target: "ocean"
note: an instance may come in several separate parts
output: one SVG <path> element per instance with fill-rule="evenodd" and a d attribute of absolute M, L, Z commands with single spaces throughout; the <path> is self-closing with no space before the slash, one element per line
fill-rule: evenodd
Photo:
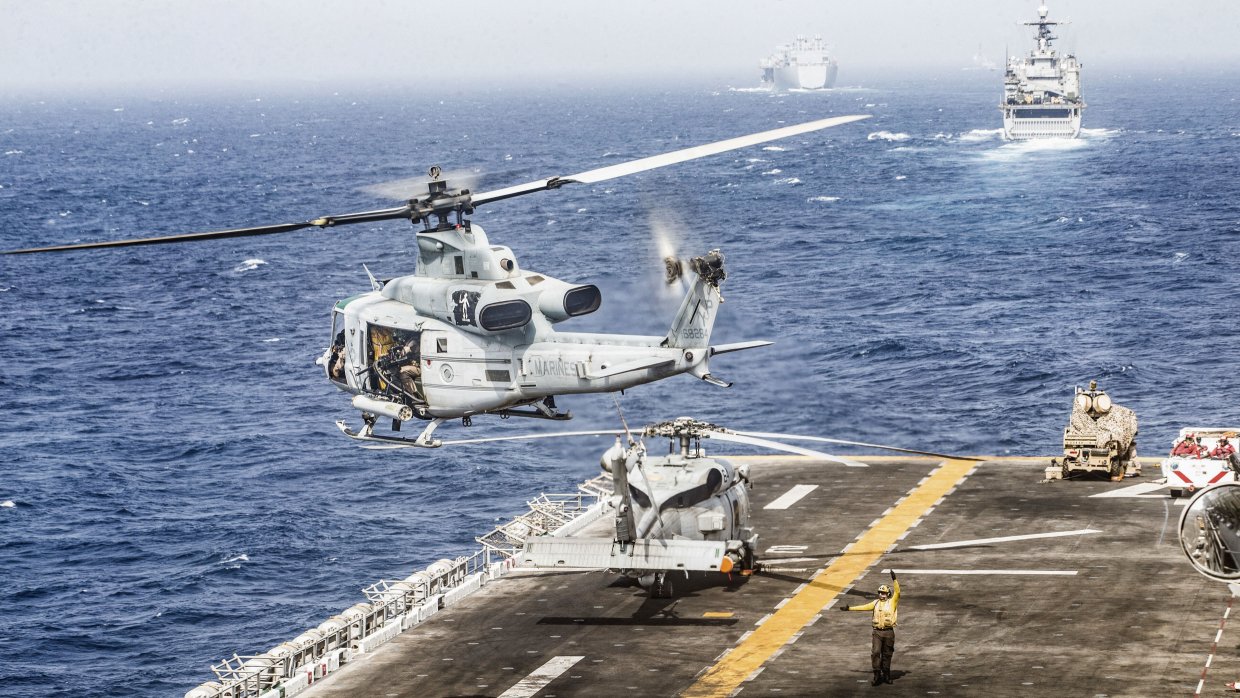
<path fill-rule="evenodd" d="M 1236 275 L 1240 252 L 1240 112 L 1233 74 L 1087 75 L 1083 136 L 1073 141 L 1006 143 L 1000 133 L 1001 74 L 966 72 L 929 79 L 888 76 L 824 93 L 773 94 L 718 85 L 373 92 L 267 93 L 0 101 L 0 248 L 139 237 L 294 221 L 395 205 L 370 186 L 421 175 L 430 165 L 475 176 L 474 190 L 498 188 L 833 115 L 871 113 L 867 121 L 595 185 L 578 185 L 480 207 L 473 216 L 495 243 L 511 246 L 523 268 L 602 288 L 603 307 L 561 329 L 662 335 L 677 302 L 661 285 L 657 239 L 669 239 L 685 255 L 723 249 L 729 271 L 715 342 L 774 339 L 772 347 L 714 357 L 713 373 L 736 384 L 725 390 L 685 376 L 628 390 L 617 402 L 631 425 L 689 415 L 739 429 L 808 434 L 961 454 L 1048 455 L 1058 452 L 1074 389 L 1093 379 L 1140 417 L 1139 454 L 1160 455 L 1183 425 L 1240 426 Z M 0 258 L 0 407 L 0 696 L 176 696 L 208 679 L 220 658 L 263 652 L 364 599 L 359 588 L 477 549 L 474 538 L 517 513 L 539 492 L 564 492 L 597 473 L 605 437 L 392 452 L 363 450 L 339 434 L 334 420 L 359 418 L 313 363 L 328 343 L 333 302 L 369 289 L 364 265 L 381 278 L 413 272 L 414 228 L 393 222 L 191 244 Z M 614 398 L 599 394 L 560 399 L 577 417 L 567 424 L 482 418 L 440 427 L 442 438 L 619 426 Z"/>

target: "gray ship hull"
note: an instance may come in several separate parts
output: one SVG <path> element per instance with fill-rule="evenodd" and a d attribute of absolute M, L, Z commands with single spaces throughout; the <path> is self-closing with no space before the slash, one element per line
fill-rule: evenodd
<path fill-rule="evenodd" d="M 1002 105 L 1004 120 L 1003 126 L 1005 138 L 1012 140 L 1021 140 L 1051 138 L 1077 138 L 1081 128 L 1081 113 L 1083 104 L 1031 104 L 1029 105 Z"/>
<path fill-rule="evenodd" d="M 809 90 L 834 88 L 838 72 L 838 65 L 833 62 L 801 65 L 796 64 L 773 69 L 773 80 L 775 88 L 780 90 L 799 89 Z"/>

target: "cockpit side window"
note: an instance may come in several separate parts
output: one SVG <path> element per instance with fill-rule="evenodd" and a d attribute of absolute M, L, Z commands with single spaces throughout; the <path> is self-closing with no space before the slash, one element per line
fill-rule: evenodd
<path fill-rule="evenodd" d="M 332 333 L 333 338 L 328 355 L 327 370 L 329 379 L 338 384 L 347 384 L 346 371 L 345 331 L 342 314 L 338 311 L 333 312 Z"/>

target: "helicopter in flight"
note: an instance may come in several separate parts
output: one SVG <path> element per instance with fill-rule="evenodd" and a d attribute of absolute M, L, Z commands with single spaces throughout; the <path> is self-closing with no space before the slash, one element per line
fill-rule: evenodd
<path fill-rule="evenodd" d="M 353 439 L 429 447 L 442 445 L 432 434 L 448 419 L 460 419 L 466 427 L 480 414 L 566 420 L 572 416 L 555 405 L 557 395 L 612 392 L 686 373 L 723 388 L 731 385 L 711 374 L 710 357 L 771 344 L 760 340 L 712 345 L 709 340 L 722 297 L 720 287 L 727 276 L 722 252 L 715 250 L 689 260 L 665 259 L 669 283 L 686 275 L 693 278 L 665 336 L 557 332 L 552 325 L 599 310 L 603 296 L 596 285 L 571 283 L 520 267 L 510 247 L 492 244 L 483 228 L 468 218 L 479 206 L 576 183 L 590 184 L 865 119 L 863 114 L 818 120 L 670 152 L 566 176 L 557 176 L 483 193 L 452 187 L 438 167 L 431 168 L 426 192 L 398 207 L 316 218 L 308 221 L 177 235 L 11 250 L 5 255 L 186 242 L 287 233 L 306 229 L 403 219 L 416 226 L 417 264 L 413 274 L 380 281 L 368 272 L 372 290 L 336 302 L 332 312 L 331 343 L 317 360 L 331 384 L 352 396 L 352 406 L 361 412 L 363 426 L 357 431 L 338 421 L 341 431 Z M 415 439 L 374 432 L 379 418 L 390 419 L 393 433 L 414 418 L 429 422 Z"/>
<path fill-rule="evenodd" d="M 858 446 L 941 457 L 946 455 L 885 445 L 803 435 L 739 431 L 688 417 L 652 424 L 632 433 L 628 428 L 569 432 L 557 432 L 443 441 L 444 446 L 539 439 L 614 435 L 617 441 L 600 457 L 600 468 L 611 477 L 613 495 L 608 502 L 614 518 L 613 536 L 527 537 L 517 559 L 523 567 L 544 570 L 589 569 L 613 571 L 633 580 L 654 598 L 672 598 L 692 572 L 705 577 L 707 582 L 735 573 L 745 577 L 758 570 L 757 555 L 759 536 L 751 521 L 749 466 L 724 457 L 709 457 L 701 444 L 705 440 L 742 444 L 799 455 L 852 468 L 867 468 L 864 463 L 781 442 L 798 440 Z M 646 438 L 668 438 L 667 455 L 659 455 L 647 450 Z M 398 445 L 375 445 L 371 448 L 402 448 Z"/>

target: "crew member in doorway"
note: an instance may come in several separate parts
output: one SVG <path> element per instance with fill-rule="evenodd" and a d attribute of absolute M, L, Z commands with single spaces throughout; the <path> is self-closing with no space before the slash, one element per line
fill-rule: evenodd
<path fill-rule="evenodd" d="M 900 586 L 895 572 L 892 568 L 890 572 L 892 583 L 890 587 L 885 584 L 879 587 L 877 599 L 866 604 L 858 606 L 841 606 L 840 611 L 872 611 L 872 658 L 873 680 L 872 685 L 876 686 L 882 683 L 892 683 L 890 666 L 895 644 L 895 628 L 897 621 L 897 609 L 900 596 Z"/>

